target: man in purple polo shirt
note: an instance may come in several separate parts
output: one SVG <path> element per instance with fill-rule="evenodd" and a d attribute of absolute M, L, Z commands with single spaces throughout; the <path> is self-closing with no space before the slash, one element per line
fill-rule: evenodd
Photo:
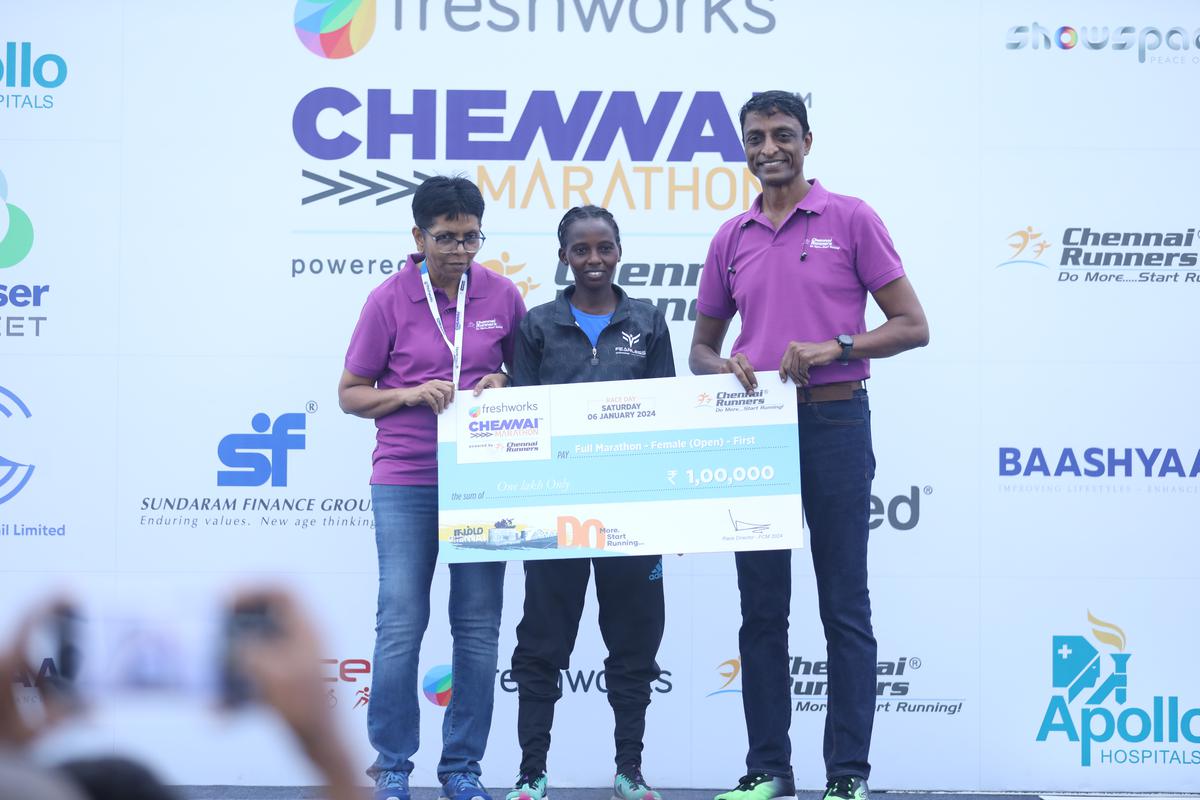
<path fill-rule="evenodd" d="M 380 575 L 371 703 L 368 707 L 368 733 L 378 757 L 368 772 L 376 781 L 375 800 L 410 800 L 408 782 L 418 744 L 419 718 L 417 671 L 420 643 L 430 615 L 430 587 L 438 550 L 436 416 L 450 403 L 459 387 L 474 387 L 474 393 L 508 384 L 501 364 L 511 364 L 519 324 L 525 313 L 522 297 L 512 282 L 472 261 L 485 240 L 480 228 L 484 202 L 479 189 L 466 178 L 435 177 L 424 182 L 412 196 L 416 250 L 401 269 L 370 293 L 352 335 L 338 392 L 343 411 L 376 420 L 377 436 L 371 482 Z M 480 766 L 490 728 L 502 602 L 504 562 L 450 565 L 449 617 L 453 641 L 452 663 L 454 690 L 443 723 L 443 748 L 438 773 L 447 800 L 492 800 L 479 782 Z"/>
<path fill-rule="evenodd" d="M 804 177 L 803 164 L 812 144 L 805 105 L 798 94 L 776 91 L 755 95 L 740 112 L 747 163 L 764 188 L 749 210 L 723 224 L 711 243 L 700 283 L 690 365 L 695 374 L 733 372 L 748 392 L 757 388 L 760 371 L 797 383 L 802 494 L 828 654 L 828 699 L 824 743 L 828 798 L 868 799 L 868 756 L 876 699 L 876 643 L 872 632 L 867 581 L 868 508 L 874 468 L 866 388 L 870 358 L 888 357 L 928 342 L 925 315 L 882 222 L 869 206 L 857 198 L 834 194 Z M 736 553 L 742 620 L 739 641 L 748 742 L 747 775 L 716 800 L 763 800 L 795 796 L 789 733 L 791 713 L 788 632 L 791 585 L 790 551 Z M 866 331 L 864 312 L 868 292 L 888 319 L 880 327 Z M 731 317 L 740 314 L 742 328 L 728 359 L 720 355 Z"/>

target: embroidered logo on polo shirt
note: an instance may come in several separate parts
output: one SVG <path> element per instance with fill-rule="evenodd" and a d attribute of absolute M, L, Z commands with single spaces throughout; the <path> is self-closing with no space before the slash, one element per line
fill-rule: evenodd
<path fill-rule="evenodd" d="M 820 249 L 841 250 L 840 246 L 836 245 L 831 237 L 827 238 L 822 238 L 812 237 L 809 243 L 809 247 L 812 249 Z"/>
<path fill-rule="evenodd" d="M 621 332 L 621 337 L 626 343 L 624 346 L 618 345 L 614 347 L 614 353 L 620 355 L 628 355 L 645 358 L 647 350 L 643 349 L 639 350 L 635 349 L 635 345 L 640 341 L 641 333 L 633 334 L 626 332 Z"/>
<path fill-rule="evenodd" d="M 502 330 L 503 326 L 497 319 L 489 319 L 487 320 L 479 320 L 468 323 L 467 327 L 478 331 L 495 330 Z"/>

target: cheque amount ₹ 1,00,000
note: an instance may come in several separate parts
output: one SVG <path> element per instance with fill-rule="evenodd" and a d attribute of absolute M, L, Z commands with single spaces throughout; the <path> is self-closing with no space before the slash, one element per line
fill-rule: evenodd
<path fill-rule="evenodd" d="M 723 467 L 711 468 L 705 468 L 698 470 L 689 469 L 683 472 L 691 486 L 703 486 L 711 484 L 726 485 L 737 483 L 759 481 L 769 481 L 775 477 L 775 469 L 769 465 L 760 466 L 736 467 L 729 469 Z"/>

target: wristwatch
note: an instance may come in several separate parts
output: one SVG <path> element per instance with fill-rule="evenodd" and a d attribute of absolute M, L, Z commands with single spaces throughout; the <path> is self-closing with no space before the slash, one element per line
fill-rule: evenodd
<path fill-rule="evenodd" d="M 852 337 L 846 334 L 842 334 L 836 337 L 836 341 L 842 348 L 839 363 L 844 366 L 848 365 L 854 342 Z"/>

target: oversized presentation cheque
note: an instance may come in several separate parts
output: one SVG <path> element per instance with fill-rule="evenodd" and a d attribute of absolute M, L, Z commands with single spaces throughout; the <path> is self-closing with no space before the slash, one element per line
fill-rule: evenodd
<path fill-rule="evenodd" d="M 460 562 L 793 548 L 803 546 L 795 385 L 766 379 L 756 392 L 746 393 L 733 375 L 704 376 L 493 389 L 476 398 L 463 390 L 438 421 L 439 536 L 441 562 Z"/>

